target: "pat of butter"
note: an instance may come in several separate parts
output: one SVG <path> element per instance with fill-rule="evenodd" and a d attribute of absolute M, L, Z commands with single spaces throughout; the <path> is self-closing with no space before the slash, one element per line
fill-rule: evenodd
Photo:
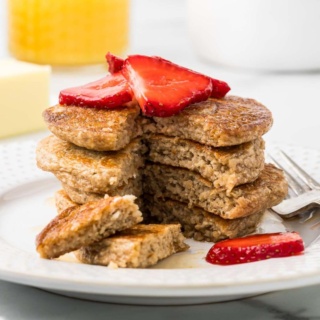
<path fill-rule="evenodd" d="M 0 138 L 23 133 L 44 129 L 45 125 L 41 115 L 43 110 L 49 106 L 49 86 L 51 70 L 50 66 L 44 66 L 18 61 L 11 59 L 0 60 Z"/>

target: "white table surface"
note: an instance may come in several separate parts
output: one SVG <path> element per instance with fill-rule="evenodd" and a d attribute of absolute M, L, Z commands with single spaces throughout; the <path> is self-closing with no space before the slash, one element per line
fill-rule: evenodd
<path fill-rule="evenodd" d="M 231 94 L 254 98 L 265 104 L 272 111 L 274 118 L 274 126 L 265 137 L 267 143 L 280 142 L 320 149 L 319 128 L 320 104 L 318 100 L 318 94 L 320 90 L 320 72 L 306 73 L 259 73 L 230 69 L 200 61 L 194 53 L 187 31 L 186 2 L 182 0 L 164 1 L 132 0 L 131 40 L 130 53 L 142 53 L 162 56 L 170 60 L 228 82 L 232 88 Z M 129 306 L 98 303 L 67 298 L 32 288 L 0 281 L 0 320 L 41 319 L 87 319 L 91 317 L 98 319 L 179 319 L 206 319 L 210 318 L 231 319 L 320 319 L 320 285 L 315 286 L 267 294 L 252 298 L 231 302 L 191 306 L 160 307 L 148 306 Z M 54 69 L 52 80 L 52 100 L 56 99 L 59 90 L 69 85 L 75 85 L 74 73 L 78 74 L 77 81 L 83 83 L 104 73 L 103 69 L 98 67 L 80 70 Z M 5 27 L 0 30 L 0 58 L 9 55 L 5 46 Z M 0 7 L 0 27 L 4 25 L 5 10 L 2 3 Z M 1 143 L 16 140 L 12 138 Z"/>

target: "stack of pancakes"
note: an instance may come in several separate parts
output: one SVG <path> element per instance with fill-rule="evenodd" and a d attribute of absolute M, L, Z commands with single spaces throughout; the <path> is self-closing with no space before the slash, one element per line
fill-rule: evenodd
<path fill-rule="evenodd" d="M 66 193 L 72 201 L 78 204 L 83 204 L 89 201 L 99 200 L 107 194 L 111 196 L 131 194 L 140 197 L 142 193 L 141 177 L 140 170 L 144 164 L 142 154 L 144 148 L 141 142 L 141 131 L 138 119 L 140 110 L 138 106 L 133 104 L 122 109 L 106 110 L 101 110 L 77 107 L 55 106 L 44 110 L 44 118 L 49 128 L 54 135 L 43 139 L 39 144 L 37 150 L 37 164 L 42 169 L 53 173 L 60 181 Z"/>
<path fill-rule="evenodd" d="M 102 198 L 107 194 L 111 196 L 130 194 L 139 197 L 145 220 L 155 220 L 159 223 L 181 223 L 185 236 L 200 240 L 213 241 L 245 235 L 255 230 L 265 209 L 275 205 L 283 199 L 287 191 L 287 186 L 282 172 L 273 166 L 264 164 L 264 142 L 261 137 L 272 126 L 272 117 L 270 111 L 254 100 L 229 96 L 223 99 L 211 99 L 190 106 L 175 116 L 164 118 L 148 118 L 140 115 L 139 107 L 133 103 L 120 109 L 93 109 L 69 106 L 54 106 L 44 111 L 44 118 L 53 135 L 39 142 L 37 150 L 37 162 L 39 167 L 52 173 L 61 181 L 65 196 L 74 203 L 81 204 Z"/>
<path fill-rule="evenodd" d="M 272 116 L 269 110 L 254 100 L 230 96 L 223 99 L 210 99 L 204 102 L 190 106 L 176 116 L 165 118 L 145 119 L 143 126 L 149 151 L 143 175 L 145 205 L 152 216 L 162 223 L 177 221 L 181 223 L 185 236 L 192 237 L 197 240 L 216 241 L 226 238 L 232 238 L 244 235 L 254 231 L 264 211 L 278 203 L 283 199 L 287 191 L 287 184 L 281 171 L 273 166 L 264 164 L 264 142 L 261 137 L 272 126 Z"/>

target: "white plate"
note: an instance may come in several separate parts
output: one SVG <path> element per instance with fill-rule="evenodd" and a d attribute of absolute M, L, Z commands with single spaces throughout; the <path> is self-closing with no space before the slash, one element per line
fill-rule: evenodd
<path fill-rule="evenodd" d="M 53 199 L 54 192 L 59 189 L 59 184 L 52 176 L 37 169 L 34 160 L 35 141 L 25 141 L 21 143 L 11 143 L 0 146 L 0 275 L 1 279 L 44 289 L 70 296 L 100 301 L 140 304 L 188 304 L 231 300 L 272 291 L 300 287 L 320 283 L 320 243 L 318 242 L 307 248 L 303 255 L 287 258 L 281 258 L 234 266 L 217 266 L 206 263 L 204 257 L 211 244 L 188 241 L 192 248 L 188 252 L 176 254 L 150 269 L 111 269 L 104 267 L 78 264 L 71 253 L 57 260 L 42 260 L 35 251 L 34 240 L 36 235 L 41 229 L 55 214 Z M 308 170 L 316 179 L 320 180 L 320 151 L 295 147 L 286 147 L 286 151 Z M 284 228 L 279 220 L 267 212 L 261 231 L 277 231 Z"/>

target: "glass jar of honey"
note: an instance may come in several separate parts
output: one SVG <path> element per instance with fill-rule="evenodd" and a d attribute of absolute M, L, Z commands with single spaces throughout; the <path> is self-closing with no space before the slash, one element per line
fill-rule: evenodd
<path fill-rule="evenodd" d="M 41 64 L 50 64 L 56 66 L 72 66 L 90 64 L 96 64 L 104 62 L 105 54 L 109 51 L 117 55 L 123 55 L 128 47 L 129 27 L 129 0 L 8 0 L 9 42 L 10 53 L 17 59 Z"/>

